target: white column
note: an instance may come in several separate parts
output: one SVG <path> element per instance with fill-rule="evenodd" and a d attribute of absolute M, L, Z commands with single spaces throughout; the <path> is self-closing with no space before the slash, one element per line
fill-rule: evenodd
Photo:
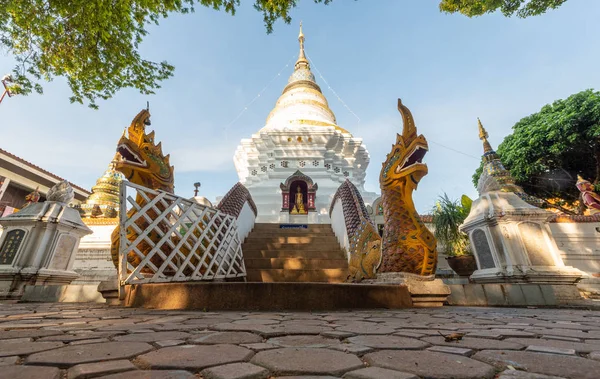
<path fill-rule="evenodd" d="M 10 180 L 9 178 L 5 178 L 4 181 L 0 187 L 0 201 L 1 201 L 6 190 L 10 182 Z"/>

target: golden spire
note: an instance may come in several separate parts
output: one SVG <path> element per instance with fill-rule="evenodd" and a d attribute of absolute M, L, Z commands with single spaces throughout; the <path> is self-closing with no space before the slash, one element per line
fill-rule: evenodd
<path fill-rule="evenodd" d="M 306 68 L 310 68 L 308 60 L 306 58 L 304 48 L 304 44 L 305 38 L 302 29 L 302 22 L 300 22 L 300 30 L 299 34 L 298 39 L 300 46 L 300 50 L 298 59 L 296 63 L 295 64 L 295 68 L 296 70 L 300 68 L 301 66 L 305 66 Z"/>
<path fill-rule="evenodd" d="M 485 154 L 486 153 L 493 152 L 493 150 L 490 144 L 487 139 L 489 136 L 487 132 L 483 126 L 479 118 L 478 119 L 479 139 L 483 141 L 484 153 Z"/>
<path fill-rule="evenodd" d="M 113 218 L 117 216 L 119 208 L 119 188 L 120 184 L 123 179 L 122 174 L 116 170 L 115 165 L 121 158 L 120 154 L 116 152 L 107 169 L 101 177 L 97 180 L 96 185 L 92 187 L 92 193 L 84 203 L 80 205 L 82 215 L 87 222 L 89 218 Z"/>

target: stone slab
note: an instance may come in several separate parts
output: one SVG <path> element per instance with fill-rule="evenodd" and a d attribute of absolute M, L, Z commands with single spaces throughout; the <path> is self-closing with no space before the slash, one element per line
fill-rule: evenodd
<path fill-rule="evenodd" d="M 241 344 L 239 345 L 256 351 L 270 350 L 269 349 L 279 348 L 279 346 L 273 345 L 269 343 L 254 343 L 252 344 Z"/>
<path fill-rule="evenodd" d="M 464 286 L 465 296 L 468 302 L 467 305 L 474 306 L 484 306 L 488 305 L 485 292 L 483 288 L 483 285 L 479 284 L 469 284 Z"/>
<path fill-rule="evenodd" d="M 100 377 L 97 379 L 196 379 L 198 377 L 186 371 L 180 370 L 143 371 L 141 370 L 137 370 L 135 371 L 129 371 Z"/>
<path fill-rule="evenodd" d="M 528 346 L 531 345 L 545 347 L 549 348 L 568 349 L 572 349 L 577 352 L 584 353 L 589 353 L 593 351 L 600 351 L 600 343 L 596 343 L 592 344 L 575 342 L 558 340 L 552 340 L 537 338 L 539 339 L 529 338 L 509 338 L 504 341 L 513 342 Z"/>
<path fill-rule="evenodd" d="M 61 379 L 61 374 L 59 369 L 54 367 L 42 367 L 26 366 L 17 365 L 13 366 L 3 366 L 0 372 L 0 379 Z"/>
<path fill-rule="evenodd" d="M 184 332 L 169 331 L 165 332 L 155 332 L 151 331 L 148 333 L 136 333 L 120 336 L 113 338 L 115 341 L 130 342 L 154 342 L 164 340 L 185 339 L 193 336 Z"/>
<path fill-rule="evenodd" d="M 551 376 L 516 370 L 507 370 L 501 373 L 500 373 L 497 379 L 566 379 L 563 377 Z"/>
<path fill-rule="evenodd" d="M 600 362 L 583 358 L 550 354 L 546 354 L 523 351 L 497 350 L 485 350 L 475 354 L 473 358 L 496 366 L 503 369 L 510 365 L 519 370 L 549 375 L 562 376 L 569 378 L 586 379 L 597 379 L 600 371 Z"/>
<path fill-rule="evenodd" d="M 27 285 L 23 295 L 20 300 L 26 302 L 67 302 L 86 303 L 90 302 L 99 303 L 105 303 L 106 301 L 98 290 L 98 284 L 70 284 L 68 285 Z"/>
<path fill-rule="evenodd" d="M 340 351 L 347 353 L 358 355 L 363 355 L 370 352 L 374 351 L 374 348 L 365 346 L 348 343 L 341 343 L 341 344 L 329 346 L 328 348 Z"/>
<path fill-rule="evenodd" d="M 310 349 L 288 348 L 278 349 L 263 351 L 256 354 L 250 362 L 267 368 L 282 375 L 340 375 L 348 371 L 363 367 L 363 363 L 357 356 L 329 349 Z"/>
<path fill-rule="evenodd" d="M 354 344 L 380 349 L 390 349 L 413 350 L 419 350 L 430 346 L 430 344 L 421 340 L 391 335 L 362 335 L 364 336 L 359 336 L 348 338 L 347 341 Z"/>
<path fill-rule="evenodd" d="M 499 340 L 479 338 L 472 338 L 465 336 L 462 340 L 450 342 L 445 342 L 445 338 L 441 336 L 437 337 L 434 336 L 430 337 L 426 337 L 421 339 L 433 345 L 446 346 L 479 350 L 486 349 L 495 349 L 506 350 L 504 349 L 518 350 L 522 349 L 526 346 L 518 341 L 506 340 Z"/>
<path fill-rule="evenodd" d="M 199 344 L 243 344 L 258 343 L 263 342 L 263 338 L 259 335 L 247 332 L 216 332 L 214 333 L 195 338 L 189 340 L 190 343 Z"/>
<path fill-rule="evenodd" d="M 23 342 L 11 343 L 7 341 L 3 341 L 0 345 L 0 357 L 12 356 L 17 355 L 27 355 L 43 351 L 48 350 L 56 349 L 64 346 L 63 342 Z"/>
<path fill-rule="evenodd" d="M 451 293 L 447 299 L 447 302 L 449 305 L 460 306 L 468 305 L 468 301 L 465 292 L 464 285 L 460 284 L 447 284 L 451 291 Z"/>
<path fill-rule="evenodd" d="M 568 355 L 575 356 L 575 352 L 576 353 L 574 349 L 568 349 L 552 347 L 542 346 L 530 345 L 524 350 L 533 352 L 544 353 L 555 354 Z"/>
<path fill-rule="evenodd" d="M 486 284 L 483 286 L 486 297 L 486 302 L 488 306 L 504 306 L 508 303 L 504 293 L 503 288 L 501 284 Z"/>
<path fill-rule="evenodd" d="M 69 379 L 85 379 L 99 376 L 134 370 L 137 368 L 128 360 L 115 360 L 117 361 L 100 362 L 81 364 L 70 368 L 67 373 Z"/>
<path fill-rule="evenodd" d="M 507 304 L 510 306 L 522 306 L 527 305 L 526 301 L 525 296 L 522 289 L 522 285 L 518 284 L 503 284 L 507 300 Z"/>
<path fill-rule="evenodd" d="M 50 365 L 60 367 L 68 367 L 80 364 L 102 361 L 125 359 L 131 358 L 149 351 L 153 349 L 151 345 L 141 342 L 109 342 L 105 343 L 69 346 L 30 355 L 25 361 L 26 364 L 33 365 Z"/>
<path fill-rule="evenodd" d="M 40 329 L 33 330 L 0 330 L 0 340 L 6 339 L 23 338 L 34 338 L 50 336 L 59 335 L 65 334 L 61 331 L 56 330 Z M 0 324 L 0 328 L 2 328 L 4 324 Z"/>
<path fill-rule="evenodd" d="M 418 377 L 410 373 L 401 372 L 382 368 L 378 367 L 369 367 L 362 369 L 358 370 L 347 373 L 342 377 L 345 379 L 419 379 Z"/>
<path fill-rule="evenodd" d="M 426 350 L 435 352 L 453 354 L 464 356 L 469 356 L 473 353 L 472 349 L 443 346 L 433 346 L 426 349 Z"/>
<path fill-rule="evenodd" d="M 185 345 L 165 348 L 145 354 L 141 355 L 137 358 L 137 362 L 142 366 L 154 369 L 176 369 L 199 370 L 209 367 L 248 360 L 253 354 L 251 350 L 238 346 L 226 344 L 218 344 L 216 345 Z"/>
<path fill-rule="evenodd" d="M 269 377 L 269 371 L 264 368 L 245 362 L 240 363 L 236 363 L 214 367 L 203 370 L 201 373 L 204 379 L 263 379 Z"/>
<path fill-rule="evenodd" d="M 317 348 L 321 348 L 340 344 L 340 340 L 336 339 L 323 337 L 322 335 L 293 335 L 289 336 L 285 336 L 272 338 L 267 341 L 269 343 L 281 347 L 298 347 Z"/>
<path fill-rule="evenodd" d="M 10 357 L 6 357 L 0 358 L 0 366 L 12 365 L 16 364 L 19 359 L 19 357 L 17 356 L 8 356 Z"/>
<path fill-rule="evenodd" d="M 185 344 L 185 341 L 183 340 L 161 340 L 154 343 L 159 347 L 167 347 L 176 346 L 180 345 Z"/>
<path fill-rule="evenodd" d="M 370 365 L 398 371 L 411 373 L 422 377 L 442 379 L 473 379 L 492 378 L 496 372 L 492 366 L 466 357 L 458 357 L 452 354 L 446 354 L 428 351 L 421 351 L 383 350 L 376 352 L 367 354 L 362 358 Z"/>

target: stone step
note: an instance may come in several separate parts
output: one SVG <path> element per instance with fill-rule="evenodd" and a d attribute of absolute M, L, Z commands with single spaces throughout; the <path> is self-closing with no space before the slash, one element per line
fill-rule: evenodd
<path fill-rule="evenodd" d="M 347 269 L 332 269 L 310 270 L 269 269 L 247 269 L 247 281 L 252 282 L 315 282 L 338 283 L 344 283 L 348 274 Z"/>
<path fill-rule="evenodd" d="M 312 242 L 303 244 L 271 242 L 257 241 L 253 241 L 251 242 L 245 242 L 242 246 L 242 251 L 257 250 L 327 250 L 332 250 L 336 251 L 341 249 L 337 242 Z"/>
<path fill-rule="evenodd" d="M 295 258 L 245 258 L 245 265 L 247 270 L 252 269 L 285 269 L 294 270 L 305 269 L 303 270 L 312 269 L 310 270 L 319 269 L 348 269 L 348 263 L 346 259 L 317 259 Z"/>
<path fill-rule="evenodd" d="M 272 237 L 263 236 L 259 234 L 251 233 L 244 242 L 245 244 L 258 243 L 265 243 L 296 244 L 302 244 L 302 245 L 314 243 L 321 244 L 325 243 L 329 243 L 338 244 L 336 239 L 332 236 L 270 236 Z"/>
<path fill-rule="evenodd" d="M 282 230 L 286 231 L 309 230 L 316 230 L 320 229 L 329 230 L 333 230 L 329 224 L 308 224 L 308 229 L 300 228 L 296 228 L 292 229 L 288 228 L 280 228 L 280 224 L 274 223 L 257 223 L 253 226 L 255 230 Z"/>
<path fill-rule="evenodd" d="M 258 283 L 254 282 L 240 283 L 217 283 L 186 282 L 181 283 L 148 284 L 132 286 L 125 286 L 126 295 L 123 305 L 134 307 L 144 307 L 152 309 L 223 310 L 303 310 L 368 309 L 381 308 L 394 309 L 412 307 L 412 301 L 407 286 L 389 285 L 358 284 L 302 283 Z"/>
<path fill-rule="evenodd" d="M 275 229 L 259 230 L 253 229 L 251 234 L 255 235 L 266 236 L 331 236 L 335 237 L 334 231 L 330 230 L 321 229 L 317 230 L 283 230 Z"/>
<path fill-rule="evenodd" d="M 242 249 L 244 259 L 261 258 L 294 258 L 317 259 L 344 259 L 346 254 L 338 248 L 327 250 L 323 249 L 319 250 L 311 249 L 304 249 L 300 250 L 296 249 L 289 249 L 285 250 L 279 249 L 253 249 L 243 246 Z"/>

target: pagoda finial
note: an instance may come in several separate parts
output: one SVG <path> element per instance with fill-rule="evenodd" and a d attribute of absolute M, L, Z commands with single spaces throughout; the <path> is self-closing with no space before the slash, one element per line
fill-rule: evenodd
<path fill-rule="evenodd" d="M 306 59 L 304 47 L 304 43 L 305 39 L 302 28 L 302 22 L 300 22 L 300 29 L 298 39 L 300 46 L 300 50 L 298 59 L 295 65 L 295 69 L 297 69 L 302 66 L 305 66 L 309 68 L 309 64 L 307 59 Z"/>
<path fill-rule="evenodd" d="M 489 137 L 488 133 L 487 132 L 483 126 L 479 118 L 478 119 L 479 139 L 483 141 L 484 153 L 488 153 L 493 151 L 493 150 L 487 138 Z"/>

